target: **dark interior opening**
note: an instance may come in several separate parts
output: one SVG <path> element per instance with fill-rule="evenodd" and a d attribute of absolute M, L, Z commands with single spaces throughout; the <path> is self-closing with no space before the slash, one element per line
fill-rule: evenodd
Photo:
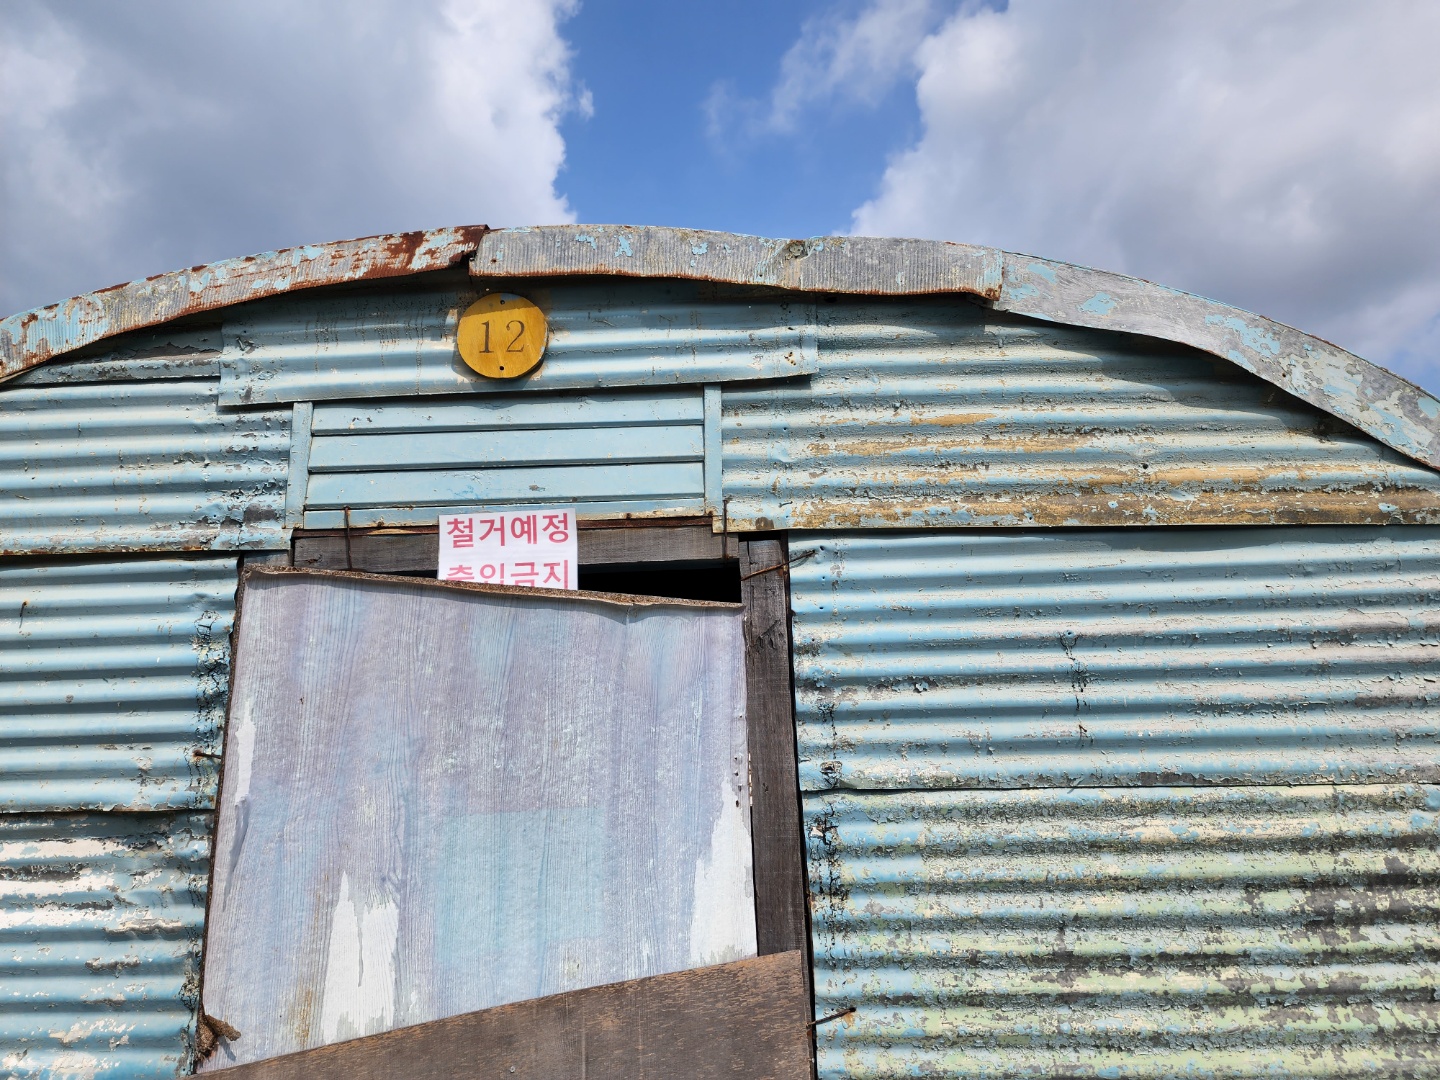
<path fill-rule="evenodd" d="M 739 563 L 732 561 L 684 567 L 662 564 L 638 565 L 619 567 L 580 568 L 578 576 L 579 589 L 682 599 L 739 603 L 741 599 Z"/>

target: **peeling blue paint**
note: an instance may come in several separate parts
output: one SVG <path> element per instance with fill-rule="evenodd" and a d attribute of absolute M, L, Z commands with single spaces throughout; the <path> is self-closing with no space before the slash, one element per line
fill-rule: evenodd
<path fill-rule="evenodd" d="M 633 253 L 629 239 L 622 235 L 617 237 L 617 247 L 615 253 L 618 256 L 622 255 L 628 258 L 633 257 Z"/>
<path fill-rule="evenodd" d="M 1049 283 L 1053 284 L 1057 282 L 1057 276 L 1054 269 L 1043 262 L 1036 261 L 1032 262 L 1026 262 L 1024 266 L 1025 271 L 1033 274 L 1044 279 Z"/>
<path fill-rule="evenodd" d="M 1079 306 L 1081 310 L 1097 315 L 1108 316 L 1116 309 L 1117 302 L 1114 298 L 1102 292 L 1096 294 Z"/>
<path fill-rule="evenodd" d="M 1238 333 L 1246 346 L 1257 352 L 1263 352 L 1276 357 L 1280 356 L 1282 351 L 1281 343 L 1275 336 L 1260 328 L 1254 327 L 1242 319 L 1234 315 L 1225 315 L 1213 314 L 1206 317 L 1206 322 L 1212 325 L 1221 325 Z"/>

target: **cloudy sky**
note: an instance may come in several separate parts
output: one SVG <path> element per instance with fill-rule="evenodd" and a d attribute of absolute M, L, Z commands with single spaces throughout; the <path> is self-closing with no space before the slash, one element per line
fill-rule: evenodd
<path fill-rule="evenodd" d="M 581 221 L 679 225 L 785 236 L 845 233 L 922 236 L 983 243 L 1126 272 L 1225 300 L 1315 332 L 1440 391 L 1440 5 L 1430 0 L 1009 0 L 736 0 L 702 5 L 644 0 L 268 0 L 197 4 L 175 0 L 5 0 L 0 16 L 0 306 L 7 313 L 146 274 L 280 246 L 439 225 Z"/>

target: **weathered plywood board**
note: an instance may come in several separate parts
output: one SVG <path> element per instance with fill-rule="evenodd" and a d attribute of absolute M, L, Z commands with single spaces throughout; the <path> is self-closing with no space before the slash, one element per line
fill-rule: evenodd
<path fill-rule="evenodd" d="M 725 605 L 492 589 L 354 574 L 265 569 L 245 576 L 219 819 L 203 993 L 205 1010 L 243 1033 L 209 1060 L 210 1068 L 255 1060 L 529 998 L 752 956 L 755 950 L 741 609 Z"/>
<path fill-rule="evenodd" d="M 808 1080 L 812 1072 L 803 953 L 794 951 L 722 965 L 592 988 L 458 1016 L 226 1070 L 225 1080 L 480 1080 L 553 1080 L 569 1076 L 594 1080 L 762 1080 Z"/>

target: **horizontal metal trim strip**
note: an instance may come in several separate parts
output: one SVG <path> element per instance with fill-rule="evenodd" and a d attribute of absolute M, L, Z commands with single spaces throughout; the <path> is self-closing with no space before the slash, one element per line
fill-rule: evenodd
<path fill-rule="evenodd" d="M 703 468 L 700 462 L 684 463 L 566 466 L 542 468 L 498 468 L 475 471 L 412 471 L 389 473 L 311 474 L 306 501 L 306 510 L 407 505 L 498 502 L 504 500 L 556 502 L 698 496 L 703 495 Z"/>
<path fill-rule="evenodd" d="M 705 512 L 704 500 L 698 497 L 669 497 L 656 499 L 604 497 L 596 501 L 570 500 L 576 507 L 579 520 L 621 517 L 656 518 L 696 516 Z M 349 525 L 354 528 L 388 526 L 434 525 L 440 515 L 470 513 L 484 507 L 485 501 L 472 501 L 442 506 L 401 506 L 358 508 L 351 510 Z M 343 510 L 306 510 L 303 525 L 308 529 L 342 529 L 346 523 Z M 560 496 L 535 498 L 532 491 L 529 498 L 492 500 L 491 505 L 538 506 L 552 505 L 561 500 Z"/>
<path fill-rule="evenodd" d="M 651 391 L 642 395 L 618 393 L 601 396 L 554 395 L 495 396 L 483 398 L 432 400 L 420 405 L 410 403 L 319 405 L 313 411 L 312 432 L 317 435 L 407 433 L 411 432 L 630 427 L 652 424 L 700 423 L 703 419 L 703 402 L 698 387 L 671 391 Z"/>
<path fill-rule="evenodd" d="M 316 437 L 313 442 L 309 466 L 312 477 L 318 473 L 473 468 L 512 469 L 558 465 L 703 461 L 703 433 L 700 425 L 609 428 L 601 435 L 588 435 L 579 430 L 541 431 L 454 432 Z"/>

